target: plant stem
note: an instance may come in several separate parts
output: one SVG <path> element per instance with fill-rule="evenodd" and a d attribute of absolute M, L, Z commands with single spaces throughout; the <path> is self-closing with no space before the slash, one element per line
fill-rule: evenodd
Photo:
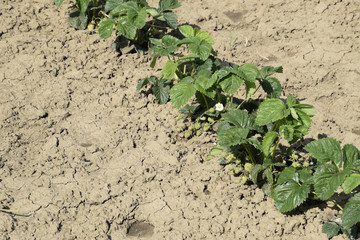
<path fill-rule="evenodd" d="M 202 92 L 201 94 L 202 96 L 206 105 L 206 108 L 209 109 L 208 103 L 206 99 L 206 98 Z"/>
<path fill-rule="evenodd" d="M 240 108 L 243 104 L 245 101 L 244 99 L 236 108 L 236 110 Z"/>
<path fill-rule="evenodd" d="M 330 200 L 342 211 L 343 211 L 343 208 L 334 200 Z"/>
<path fill-rule="evenodd" d="M 220 94 L 217 88 L 216 90 L 218 102 L 221 102 L 220 95 Z"/>
<path fill-rule="evenodd" d="M 256 164 L 256 162 L 253 156 L 251 151 L 247 145 L 245 143 L 244 147 L 249 156 L 251 160 L 254 165 Z"/>
<path fill-rule="evenodd" d="M 106 17 L 109 18 L 111 17 L 105 13 L 106 12 L 100 11 L 98 12 L 100 13 Z"/>

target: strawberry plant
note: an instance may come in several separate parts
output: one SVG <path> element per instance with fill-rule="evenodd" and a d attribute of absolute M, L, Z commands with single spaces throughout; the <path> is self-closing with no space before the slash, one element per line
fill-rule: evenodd
<path fill-rule="evenodd" d="M 77 8 L 76 8 L 69 14 L 68 21 L 69 25 L 77 29 L 85 29 L 88 25 L 89 16 L 92 15 L 95 19 L 96 13 L 97 15 L 97 10 L 99 7 L 99 1 L 95 0 L 90 3 L 90 1 L 88 0 L 76 0 L 76 4 Z M 62 4 L 64 0 L 54 0 L 55 3 L 58 7 Z"/>
<path fill-rule="evenodd" d="M 285 166 L 292 165 L 296 167 L 300 166 L 298 157 L 291 145 L 303 137 L 308 131 L 314 111 L 312 105 L 300 104 L 291 94 L 287 99 L 286 104 L 281 100 L 276 98 L 268 99 L 261 103 L 254 101 L 249 102 L 252 104 L 243 104 L 242 109 L 235 109 L 221 115 L 223 120 L 219 125 L 217 131 L 219 145 L 212 150 L 207 158 L 211 159 L 224 151 L 233 158 L 220 158 L 219 162 L 224 165 L 236 163 L 236 167 L 241 169 L 246 164 L 248 164 L 248 171 L 242 171 L 237 174 L 250 177 L 253 182 L 261 187 L 266 183 L 266 187 L 273 184 L 276 180 L 278 174 Z M 288 146 L 280 144 L 280 142 L 287 142 Z"/>
<path fill-rule="evenodd" d="M 323 232 L 327 234 L 331 237 L 337 235 L 340 230 L 352 240 L 356 231 L 356 225 L 360 220 L 360 193 L 355 190 L 360 184 L 360 153 L 358 149 L 352 145 L 348 144 L 341 149 L 340 143 L 336 140 L 331 138 L 325 138 L 307 144 L 304 149 L 310 153 L 317 161 L 316 166 L 312 169 L 300 168 L 302 169 L 296 169 L 292 167 L 285 168 L 279 175 L 277 182 L 272 186 L 271 195 L 274 198 L 277 209 L 282 212 L 287 212 L 292 210 L 301 204 L 308 198 L 323 200 L 332 200 L 339 208 L 342 212 L 342 215 L 328 222 L 323 225 Z M 333 197 L 340 186 L 344 194 L 348 194 L 350 198 L 343 208 Z"/>
<path fill-rule="evenodd" d="M 176 0 L 160 0 L 159 3 L 158 8 L 151 8 L 145 0 L 135 0 L 131 1 L 119 0 L 107 0 L 105 6 L 105 18 L 99 23 L 99 34 L 101 38 L 105 39 L 111 36 L 114 28 L 116 29 L 117 37 L 112 46 L 113 49 L 120 50 L 125 53 L 135 49 L 137 50 L 148 49 L 149 45 L 149 38 L 160 38 L 167 26 L 174 29 L 177 28 L 178 23 L 176 15 L 172 10 L 180 6 L 180 3 Z M 152 17 L 152 21 L 147 21 L 147 17 Z"/>
<path fill-rule="evenodd" d="M 141 51 L 149 48 L 149 38 L 158 38 L 162 36 L 167 27 L 175 29 L 178 24 L 176 16 L 172 9 L 179 7 L 180 3 L 176 0 L 160 0 L 157 8 L 153 8 L 149 6 L 146 0 L 107 0 L 100 3 L 98 0 L 91 1 L 87 0 L 76 0 L 77 7 L 70 15 L 68 19 L 69 24 L 77 29 L 84 29 L 87 27 L 91 30 L 98 24 L 98 32 L 101 38 L 106 39 L 110 37 L 115 28 L 116 32 L 116 39 L 110 47 L 114 50 L 118 50 L 125 53 L 135 50 Z M 56 5 L 60 6 L 64 0 L 54 0 Z M 151 21 L 147 20 L 151 17 Z M 88 26 L 89 19 L 91 20 Z"/>

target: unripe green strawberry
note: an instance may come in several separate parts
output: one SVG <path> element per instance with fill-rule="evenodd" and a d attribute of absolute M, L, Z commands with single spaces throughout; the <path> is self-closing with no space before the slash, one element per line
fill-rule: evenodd
<path fill-rule="evenodd" d="M 210 129 L 211 125 L 209 123 L 205 123 L 203 127 L 204 132 L 205 131 L 208 131 Z"/>
<path fill-rule="evenodd" d="M 178 114 L 180 115 L 177 115 L 176 120 L 179 120 L 183 118 L 182 114 Z"/>
<path fill-rule="evenodd" d="M 199 130 L 197 131 L 196 132 L 196 136 L 199 136 L 203 133 Z"/>
<path fill-rule="evenodd" d="M 195 129 L 194 123 L 193 125 L 192 123 L 189 127 L 190 132 L 191 131 L 194 131 Z"/>
<path fill-rule="evenodd" d="M 188 130 L 187 131 L 186 130 L 184 134 L 185 138 L 190 138 L 192 135 L 192 131 Z"/>
<path fill-rule="evenodd" d="M 198 122 L 196 122 L 194 126 L 196 130 L 199 130 L 201 128 L 201 124 Z"/>
<path fill-rule="evenodd" d="M 245 169 L 245 171 L 250 172 L 252 167 L 252 164 L 250 163 L 245 163 L 244 167 Z"/>
<path fill-rule="evenodd" d="M 236 158 L 234 154 L 229 154 L 226 158 L 227 161 L 232 162 L 236 160 Z"/>
<path fill-rule="evenodd" d="M 214 113 L 215 111 L 215 109 L 214 108 L 210 108 L 209 111 L 210 113 Z"/>
<path fill-rule="evenodd" d="M 235 166 L 231 165 L 233 166 L 229 166 L 228 169 L 230 171 L 234 171 Z"/>
<path fill-rule="evenodd" d="M 95 25 L 91 23 L 87 26 L 88 31 L 89 30 L 92 31 L 95 27 Z"/>
<path fill-rule="evenodd" d="M 292 165 L 294 168 L 297 168 L 301 166 L 298 162 L 293 162 Z"/>
<path fill-rule="evenodd" d="M 239 174 L 241 172 L 241 168 L 235 168 L 234 172 L 235 174 Z"/>
<path fill-rule="evenodd" d="M 304 167 L 309 167 L 309 165 L 310 165 L 308 161 L 305 161 L 303 164 Z"/>
<path fill-rule="evenodd" d="M 246 176 L 242 176 L 241 179 L 241 183 L 244 184 L 247 182 L 248 178 Z"/>
<path fill-rule="evenodd" d="M 211 124 L 213 124 L 215 121 L 213 118 L 209 117 L 208 118 L 208 122 Z"/>

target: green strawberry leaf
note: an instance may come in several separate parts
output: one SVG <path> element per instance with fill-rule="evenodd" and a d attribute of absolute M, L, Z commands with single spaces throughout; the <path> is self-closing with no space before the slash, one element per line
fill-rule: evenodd
<path fill-rule="evenodd" d="M 340 226 L 334 222 L 327 222 L 323 224 L 322 228 L 322 232 L 328 235 L 329 238 L 331 238 L 337 235 L 338 235 L 340 228 Z"/>
<path fill-rule="evenodd" d="M 347 144 L 343 146 L 343 151 L 342 149 L 343 154 L 344 168 L 352 167 L 355 162 L 360 160 L 360 153 L 358 149 L 354 146 L 350 144 Z"/>
<path fill-rule="evenodd" d="M 305 150 L 311 154 L 320 161 L 322 162 L 326 162 L 330 160 L 339 168 L 342 166 L 342 153 L 340 143 L 336 140 L 332 138 L 325 138 L 315 141 L 311 142 L 304 147 Z"/>
<path fill-rule="evenodd" d="M 145 85 L 149 84 L 149 80 L 148 78 L 144 78 L 140 80 L 136 87 L 136 91 L 138 92 L 140 91 L 142 87 L 147 86 Z"/>
<path fill-rule="evenodd" d="M 344 191 L 345 194 L 350 194 L 356 187 L 360 185 L 360 174 L 351 174 L 350 176 L 346 177 L 342 185 L 342 187 Z"/>
<path fill-rule="evenodd" d="M 209 56 L 212 50 L 212 46 L 204 40 L 202 40 L 196 37 L 192 37 L 191 39 L 192 41 L 188 46 L 189 49 L 192 53 L 200 56 L 201 60 L 205 61 Z"/>
<path fill-rule="evenodd" d="M 283 125 L 279 127 L 279 133 L 286 141 L 291 142 L 293 141 L 294 137 L 294 128 L 290 125 Z"/>
<path fill-rule="evenodd" d="M 258 184 L 258 179 L 259 173 L 263 171 L 265 168 L 264 166 L 259 164 L 256 164 L 252 166 L 250 171 L 251 179 L 255 184 Z"/>
<path fill-rule="evenodd" d="M 170 60 L 169 59 L 163 68 L 162 71 L 162 76 L 166 79 L 171 80 L 173 77 L 177 69 L 178 65 L 177 63 Z"/>
<path fill-rule="evenodd" d="M 108 12 L 112 10 L 118 6 L 124 3 L 126 1 L 124 0 L 107 0 L 105 6 L 105 12 Z"/>
<path fill-rule="evenodd" d="M 195 36 L 194 29 L 194 28 L 189 25 L 182 25 L 184 26 L 180 26 L 179 29 L 179 30 L 186 38 L 193 37 Z"/>
<path fill-rule="evenodd" d="M 169 98 L 170 87 L 168 86 L 164 86 L 164 84 L 163 82 L 159 82 L 159 84 L 153 86 L 152 89 L 153 92 L 159 103 L 160 104 L 166 104 L 168 102 Z"/>
<path fill-rule="evenodd" d="M 223 120 L 229 122 L 232 124 L 237 127 L 244 128 L 248 127 L 248 115 L 247 111 L 241 110 L 235 110 L 222 114 Z"/>
<path fill-rule="evenodd" d="M 60 6 L 63 2 L 65 0 L 54 0 L 54 3 L 58 6 Z"/>
<path fill-rule="evenodd" d="M 356 193 L 354 196 L 349 199 L 343 210 L 342 221 L 342 226 L 345 228 L 350 228 L 357 223 L 360 222 L 360 193 Z"/>
<path fill-rule="evenodd" d="M 346 176 L 350 175 L 350 171 L 344 170 L 340 172 L 336 166 L 332 164 L 324 164 L 317 168 L 317 169 L 314 175 L 314 187 L 316 195 L 322 200 L 326 200 L 330 198 L 338 188 L 343 182 Z"/>
<path fill-rule="evenodd" d="M 228 76 L 219 83 L 223 91 L 228 94 L 231 95 L 235 94 L 236 92 L 240 87 L 243 81 L 244 80 L 240 78 L 234 74 L 231 74 Z"/>
<path fill-rule="evenodd" d="M 160 11 L 164 11 L 180 7 L 181 6 L 179 2 L 177 1 L 179 0 L 160 0 L 159 3 L 159 9 Z"/>
<path fill-rule="evenodd" d="M 274 78 L 269 78 L 262 81 L 261 80 L 261 85 L 263 89 L 268 95 L 269 98 L 279 98 L 281 94 L 282 88 L 280 83 L 278 79 Z"/>
<path fill-rule="evenodd" d="M 271 131 L 266 133 L 263 139 L 262 146 L 262 151 L 265 156 L 266 157 L 270 155 L 270 148 L 272 145 L 274 141 L 278 136 L 278 133 L 273 131 Z"/>
<path fill-rule="evenodd" d="M 245 65 L 237 66 L 235 64 L 234 68 L 236 68 L 243 72 L 245 75 L 246 76 L 244 80 L 248 82 L 255 82 L 256 78 L 259 73 L 259 71 L 256 67 L 255 65 L 249 64 L 243 64 Z"/>
<path fill-rule="evenodd" d="M 128 19 L 131 20 L 131 21 L 136 28 L 140 29 L 144 27 L 146 23 L 147 12 L 145 7 L 141 8 L 139 8 L 135 3 L 134 5 L 130 4 L 129 3 L 128 10 Z"/>
<path fill-rule="evenodd" d="M 299 183 L 299 174 L 297 173 L 295 168 L 291 167 L 287 167 L 281 172 L 277 181 L 277 184 L 282 184 L 288 182 L 294 182 Z"/>
<path fill-rule="evenodd" d="M 307 199 L 310 192 L 310 185 L 304 184 L 300 185 L 299 183 L 292 181 L 278 185 L 271 189 L 271 195 L 274 199 L 276 208 L 282 213 L 290 211 L 294 209 L 304 202 Z"/>
<path fill-rule="evenodd" d="M 209 33 L 208 33 L 204 31 L 199 31 L 201 32 L 198 32 L 195 36 L 201 40 L 206 42 L 207 43 L 211 45 L 213 45 L 215 42 Z"/>
<path fill-rule="evenodd" d="M 246 89 L 246 99 L 247 101 L 252 98 L 254 93 L 255 93 L 256 89 L 256 84 L 253 82 L 245 81 Z"/>
<path fill-rule="evenodd" d="M 178 25 L 178 22 L 176 14 L 173 12 L 163 12 L 162 15 L 164 17 L 165 21 L 168 25 L 170 27 L 174 29 L 176 29 Z"/>
<path fill-rule="evenodd" d="M 298 100 L 293 96 L 291 94 L 289 95 L 288 96 L 286 100 L 286 102 L 289 108 L 294 106 L 294 105 L 298 104 Z"/>
<path fill-rule="evenodd" d="M 74 29 L 79 29 L 83 30 L 86 29 L 88 20 L 88 15 L 84 13 L 82 13 L 77 9 L 76 9 L 70 13 L 68 19 L 67 19 L 70 26 L 76 28 Z"/>
<path fill-rule="evenodd" d="M 242 144 L 246 139 L 249 132 L 249 129 L 245 128 L 232 127 L 230 128 L 219 131 L 218 132 L 219 144 L 222 146 L 232 146 Z"/>
<path fill-rule="evenodd" d="M 194 96 L 196 92 L 196 89 L 193 84 L 190 83 L 185 81 L 183 81 L 187 79 L 192 77 L 188 77 L 186 78 L 185 78 L 180 82 L 176 84 L 171 88 L 170 93 L 170 100 L 175 108 L 179 108 L 187 103 L 190 99 L 190 98 Z"/>
<path fill-rule="evenodd" d="M 196 75 L 196 83 L 200 85 L 203 89 L 208 89 L 212 87 L 216 80 L 217 79 L 211 78 L 211 71 L 207 70 L 200 70 Z"/>
<path fill-rule="evenodd" d="M 280 66 L 281 67 L 276 67 L 266 66 L 264 67 L 260 70 L 258 75 L 257 77 L 258 79 L 262 79 L 262 80 L 267 78 L 269 76 L 275 73 L 281 73 L 283 72 L 283 68 Z"/>
<path fill-rule="evenodd" d="M 76 3 L 79 9 L 80 13 L 85 13 L 87 9 L 89 4 L 89 0 L 76 0 Z"/>
<path fill-rule="evenodd" d="M 305 113 L 311 118 L 315 115 L 315 109 L 312 105 L 306 104 L 298 104 L 298 103 L 293 106 L 296 110 L 300 110 Z"/>
<path fill-rule="evenodd" d="M 274 122 L 283 118 L 288 117 L 286 116 L 290 114 L 290 110 L 289 112 L 285 111 L 287 110 L 285 104 L 279 99 L 268 99 L 260 104 L 259 108 L 257 112 L 256 120 L 255 120 L 257 125 L 262 126 L 267 124 L 271 122 Z"/>
<path fill-rule="evenodd" d="M 102 21 L 101 21 L 99 25 L 98 31 L 99 35 L 102 39 L 106 39 L 110 37 L 113 31 L 113 26 L 114 28 L 115 21 L 111 19 L 107 19 Z"/>
<path fill-rule="evenodd" d="M 137 29 L 136 27 L 128 17 L 124 16 L 123 16 L 118 19 L 117 28 L 117 30 L 125 37 L 128 39 L 134 39 L 136 35 Z"/>

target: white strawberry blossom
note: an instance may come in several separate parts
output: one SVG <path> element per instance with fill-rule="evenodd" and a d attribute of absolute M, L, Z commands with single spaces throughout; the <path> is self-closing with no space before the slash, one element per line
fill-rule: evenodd
<path fill-rule="evenodd" d="M 215 106 L 215 110 L 218 111 L 223 111 L 224 107 L 222 103 L 217 103 Z"/>

